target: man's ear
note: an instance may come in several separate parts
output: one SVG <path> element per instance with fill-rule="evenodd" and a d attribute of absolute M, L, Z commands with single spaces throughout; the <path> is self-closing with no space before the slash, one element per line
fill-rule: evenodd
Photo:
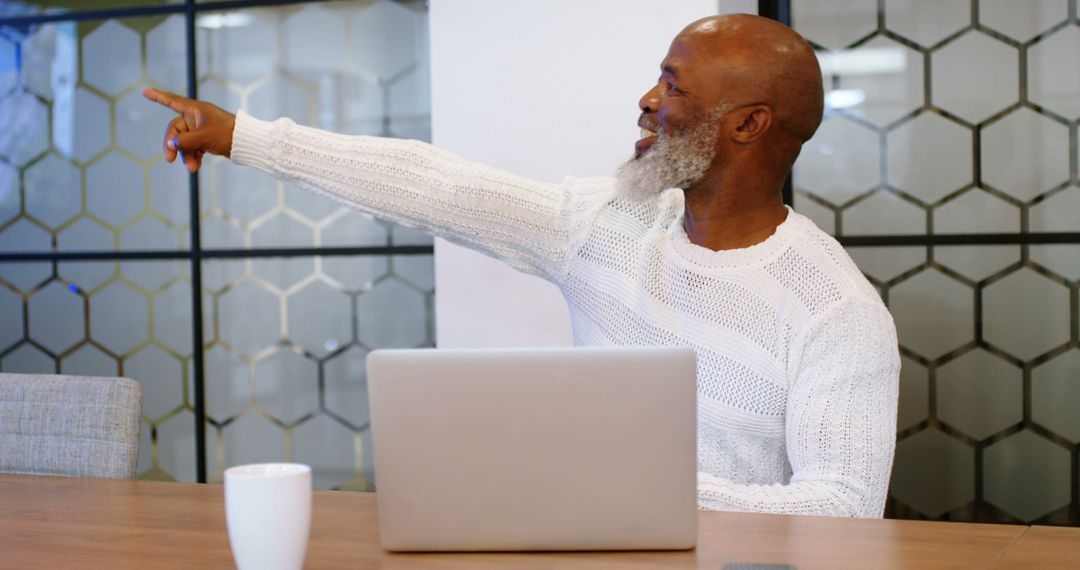
<path fill-rule="evenodd" d="M 763 104 L 757 104 L 739 110 L 739 122 L 733 134 L 733 140 L 738 143 L 745 144 L 754 142 L 766 133 L 771 127 L 773 116 L 771 108 Z"/>

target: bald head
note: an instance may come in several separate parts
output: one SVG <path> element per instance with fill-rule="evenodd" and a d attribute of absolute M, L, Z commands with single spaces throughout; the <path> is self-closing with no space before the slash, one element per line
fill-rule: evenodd
<path fill-rule="evenodd" d="M 729 15 L 704 18 L 689 25 L 675 37 L 663 61 L 658 82 L 640 99 L 642 138 L 635 143 L 635 156 L 620 172 L 621 187 L 645 189 L 639 195 L 652 195 L 664 188 L 679 187 L 696 196 L 710 191 L 701 189 L 727 187 L 729 192 L 763 195 L 765 190 L 779 190 L 805 142 L 810 139 L 823 119 L 823 93 L 821 73 L 813 49 L 795 31 L 774 21 L 752 15 Z"/>
<path fill-rule="evenodd" d="M 705 73 L 714 77 L 726 102 L 735 105 L 759 103 L 769 106 L 774 116 L 775 127 L 802 142 L 809 140 L 820 124 L 823 112 L 823 92 L 821 72 L 813 49 L 801 36 L 788 27 L 768 18 L 745 14 L 705 17 L 687 26 L 675 39 L 675 43 L 683 43 L 687 49 L 701 53 Z"/>

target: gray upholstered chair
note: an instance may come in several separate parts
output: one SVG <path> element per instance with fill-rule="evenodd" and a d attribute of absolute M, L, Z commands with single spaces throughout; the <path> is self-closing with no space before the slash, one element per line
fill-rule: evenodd
<path fill-rule="evenodd" d="M 0 374 L 0 473 L 132 479 L 136 474 L 142 399 L 141 387 L 135 381 L 125 378 L 88 377 L 51 375 Z"/>

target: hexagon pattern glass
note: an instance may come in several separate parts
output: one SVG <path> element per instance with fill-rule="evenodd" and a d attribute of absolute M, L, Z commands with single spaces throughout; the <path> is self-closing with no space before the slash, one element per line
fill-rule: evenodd
<path fill-rule="evenodd" d="M 146 84 L 182 92 L 186 86 L 186 51 L 183 16 L 45 24 L 28 30 L 0 29 L 0 59 L 22 52 L 23 70 L 0 78 L 0 234 L 18 217 L 31 218 L 55 237 L 84 218 L 101 224 L 115 238 L 102 249 L 178 249 L 188 242 L 189 222 L 186 175 L 178 165 L 164 165 L 159 137 L 172 112 L 144 100 L 139 91 Z M 197 23 L 199 86 L 201 97 L 231 110 L 243 109 L 267 120 L 282 116 L 338 132 L 430 139 L 426 17 L 419 5 L 382 0 L 263 8 L 201 15 Z M 209 157 L 201 173 L 203 220 L 213 231 L 203 231 L 203 247 L 313 246 L 333 238 L 324 232 L 348 212 L 330 200 L 280 183 L 251 169 L 240 169 L 217 157 Z M 391 245 L 390 232 L 368 245 Z M 292 224 L 285 232 L 278 225 L 284 217 Z M 317 33 L 320 42 L 304 41 Z"/>
<path fill-rule="evenodd" d="M 321 485 L 369 490 L 373 482 L 369 437 L 365 369 L 365 357 L 372 349 L 433 347 L 433 264 L 430 256 L 417 256 L 317 258 L 296 286 L 285 289 L 262 277 L 254 265 L 260 261 L 264 273 L 290 271 L 289 260 L 275 259 L 204 262 L 205 273 L 230 277 L 218 291 L 207 288 L 203 319 L 207 327 L 206 378 L 209 454 L 213 459 L 208 480 L 221 481 L 223 469 L 238 462 L 289 458 L 311 462 Z M 366 274 L 364 279 L 355 279 L 355 271 Z"/>
<path fill-rule="evenodd" d="M 72 227 L 97 224 L 111 237 L 85 249 L 178 249 L 188 239 L 187 184 L 172 185 L 172 178 L 150 174 L 157 171 L 163 155 L 159 137 L 171 113 L 144 100 L 139 91 L 143 86 L 159 84 L 147 72 L 165 66 L 164 57 L 182 75 L 186 72 L 184 34 L 162 34 L 158 29 L 171 29 L 183 21 L 181 16 L 49 23 L 27 29 L 0 28 L 0 37 L 13 37 L 23 57 L 15 87 L 0 96 L 0 140 L 0 161 L 23 172 L 9 192 L 0 191 L 0 237 L 13 223 L 4 213 L 7 207 L 15 216 L 36 222 L 54 238 L 52 247 L 63 247 L 64 235 Z M 161 200 L 161 193 L 178 194 L 181 199 Z"/>
<path fill-rule="evenodd" d="M 409 5 L 383 0 L 372 2 L 349 2 L 299 6 L 282 9 L 255 9 L 212 16 L 244 24 L 206 27 L 207 73 L 200 75 L 200 92 L 205 99 L 230 109 L 240 108 L 264 120 L 287 115 L 295 121 L 342 133 L 430 139 L 429 98 L 425 15 Z M 277 181 L 254 170 L 235 167 L 219 157 L 210 157 L 200 175 L 204 221 L 215 220 L 217 230 L 203 233 L 203 247 L 233 247 L 236 240 L 247 246 L 304 247 L 323 245 L 333 239 L 333 225 L 348 212 L 331 200 Z M 392 235 L 384 232 L 382 238 L 366 242 L 370 245 L 388 245 Z M 354 220 L 347 225 L 374 223 L 369 220 Z"/>
<path fill-rule="evenodd" d="M 195 481 L 194 453 L 181 438 L 161 439 L 162 427 L 184 413 L 189 421 L 171 427 L 185 433 L 189 443 L 195 428 L 189 411 L 193 409 L 191 394 L 192 355 L 190 347 L 192 316 L 190 310 L 155 310 L 173 286 L 190 294 L 191 286 L 184 263 L 155 261 L 95 262 L 60 263 L 61 270 L 30 291 L 19 291 L 0 284 L 0 371 L 116 376 L 121 375 L 140 381 L 144 392 L 142 432 L 145 436 L 137 470 L 141 478 Z M 166 289 L 155 291 L 147 289 L 132 277 L 142 272 L 173 275 Z M 98 276 L 92 287 L 70 278 L 70 274 Z M 187 339 L 186 344 L 173 342 L 178 337 Z M 8 266 L 0 264 L 0 277 Z"/>
<path fill-rule="evenodd" d="M 1080 246 L 1066 243 L 1001 245 L 908 245 L 924 234 L 1022 234 L 1028 232 L 1076 232 L 1080 225 L 1078 122 L 1080 118 L 1080 71 L 1074 56 L 1080 47 L 1077 0 L 888 0 L 884 2 L 824 2 L 792 0 L 792 24 L 817 48 L 827 94 L 824 124 L 803 151 L 794 169 L 795 207 L 835 236 L 863 236 L 914 235 L 906 244 L 848 248 L 853 258 L 886 300 L 897 324 L 903 361 L 898 422 L 899 438 L 887 515 L 912 518 L 1080 524 L 1073 486 L 1080 477 L 1080 466 L 1073 461 L 1080 446 L 1080 426 L 1073 411 L 1080 392 L 1080 313 Z"/>
<path fill-rule="evenodd" d="M 189 177 L 180 166 L 165 163 L 159 137 L 172 112 L 147 102 L 139 92 L 146 84 L 181 93 L 186 90 L 188 48 L 183 14 L 118 20 L 55 22 L 19 28 L 0 28 L 0 252 L 183 249 L 190 247 Z M 312 463 L 319 487 L 372 489 L 373 479 L 364 361 L 374 347 L 420 347 L 433 345 L 433 263 L 430 255 L 357 257 L 295 257 L 206 262 L 203 267 L 204 341 L 209 479 L 219 482 L 224 468 L 240 462 L 286 459 Z M 243 109 L 267 120 L 282 116 L 337 132 L 431 139 L 426 9 L 421 2 L 363 0 L 289 5 L 197 14 L 195 59 L 200 97 L 232 110 Z M 144 391 L 144 427 L 139 469 L 141 478 L 195 480 L 194 389 L 191 281 L 187 261 L 125 261 L 0 262 L 0 371 L 125 375 L 140 381 Z M 202 249 L 431 245 L 430 238 L 340 207 L 335 202 L 210 156 L 200 173 Z M 132 5 L 117 1 L 72 2 L 58 0 L 2 8 L 5 16 Z"/>
<path fill-rule="evenodd" d="M 998 0 L 890 0 L 884 3 L 792 1 L 794 26 L 818 49 L 826 92 L 826 117 L 817 134 L 805 147 L 793 170 L 797 206 L 835 235 L 916 234 L 936 233 L 935 225 L 904 225 L 892 208 L 861 209 L 862 198 L 884 188 L 926 208 L 931 219 L 939 209 L 953 209 L 953 214 L 978 219 L 980 204 L 955 200 L 977 184 L 1016 207 L 1017 220 L 1024 219 L 1042 200 L 1077 183 L 1077 120 L 1080 115 L 1080 73 L 1072 56 L 1080 45 L 1080 25 L 1067 0 L 1036 0 L 1021 2 Z"/>

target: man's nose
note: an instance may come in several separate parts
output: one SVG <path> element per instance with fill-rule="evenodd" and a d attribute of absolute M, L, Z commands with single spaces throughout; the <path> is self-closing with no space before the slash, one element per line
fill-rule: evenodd
<path fill-rule="evenodd" d="M 652 113 L 657 111 L 659 105 L 658 90 L 658 86 L 653 86 L 639 101 L 639 107 L 643 113 Z"/>

